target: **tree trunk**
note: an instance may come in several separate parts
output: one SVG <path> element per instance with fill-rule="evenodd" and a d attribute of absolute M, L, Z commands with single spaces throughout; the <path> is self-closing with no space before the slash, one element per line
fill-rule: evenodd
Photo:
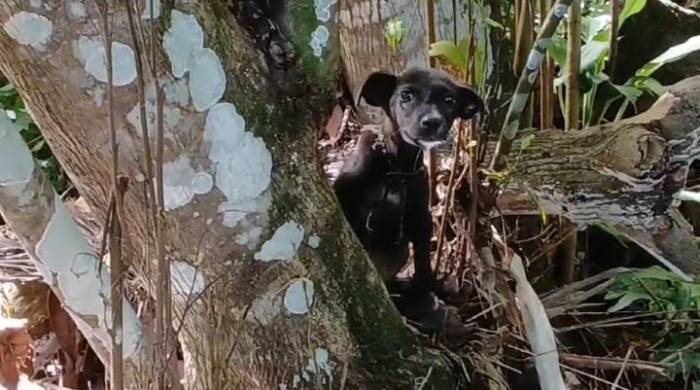
<path fill-rule="evenodd" d="M 337 5 L 306 0 L 289 0 L 279 9 L 258 8 L 255 2 L 233 3 L 218 1 L 174 1 L 174 9 L 156 2 L 156 67 L 164 94 L 165 151 L 164 160 L 166 247 L 173 280 L 176 330 L 184 314 L 184 325 L 179 335 L 187 356 L 190 387 L 203 389 L 274 388 L 302 383 L 315 387 L 331 381 L 352 388 L 401 388 L 413 383 L 415 376 L 429 375 L 427 388 L 452 388 L 444 359 L 426 352 L 404 326 L 381 281 L 346 224 L 316 159 L 316 129 L 327 117 L 339 68 L 334 19 Z M 109 137 L 106 124 L 109 109 L 103 97 L 106 88 L 99 14 L 93 2 L 66 1 L 33 8 L 23 1 L 9 0 L 0 5 L 0 69 L 17 86 L 55 154 L 88 204 L 103 217 L 111 191 Z M 153 238 L 144 196 L 147 184 L 138 110 L 137 75 L 125 9 L 120 5 L 113 9 L 115 109 L 121 172 L 131 179 L 122 222 L 126 238 L 124 258 L 130 262 L 132 271 L 155 292 Z M 153 79 L 145 75 L 149 130 L 155 135 L 155 91 Z M 144 11 L 137 29 L 141 46 L 149 49 L 149 12 Z"/>

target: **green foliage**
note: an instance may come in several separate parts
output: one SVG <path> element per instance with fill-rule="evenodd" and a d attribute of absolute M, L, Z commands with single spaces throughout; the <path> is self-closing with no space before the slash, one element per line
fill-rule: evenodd
<path fill-rule="evenodd" d="M 655 312 L 667 312 L 671 317 L 678 313 L 682 316 L 688 313 L 679 313 L 690 309 L 697 310 L 700 306 L 700 284 L 686 282 L 677 275 L 658 266 L 654 266 L 646 269 L 637 270 L 619 275 L 611 289 L 606 295 L 606 299 L 612 300 L 616 299 L 617 303 L 608 310 L 614 312 L 627 308 L 634 303 L 643 302 L 648 310 Z"/>
<path fill-rule="evenodd" d="M 619 94 L 608 101 L 605 105 L 604 114 L 613 103 L 622 100 L 615 119 L 621 119 L 629 105 L 635 105 L 639 98 L 646 94 L 657 96 L 663 94 L 665 90 L 659 82 L 652 77 L 653 73 L 666 64 L 679 60 L 696 51 L 700 50 L 700 35 L 691 38 L 682 44 L 671 47 L 665 52 L 640 68 L 631 78 L 621 85 L 613 84 L 605 71 L 605 67 L 608 60 L 609 50 L 609 41 L 612 27 L 609 1 L 591 1 L 586 4 L 585 14 L 582 18 L 582 24 L 581 75 L 586 82 L 582 83 L 587 87 L 582 100 L 582 116 L 584 126 L 594 125 L 593 111 L 597 91 L 600 85 L 606 83 L 613 87 Z M 561 32 L 553 38 L 549 53 L 554 60 L 560 67 L 559 77 L 555 81 L 555 87 L 559 88 L 566 83 L 566 76 L 569 70 L 566 65 L 567 51 L 566 41 Z M 646 5 L 646 0 L 627 0 L 620 15 L 618 27 L 622 26 L 630 17 L 642 11 Z"/>
<path fill-rule="evenodd" d="M 686 381 L 700 379 L 700 344 L 696 343 L 700 335 L 700 330 L 697 323 L 700 318 L 700 284 L 683 280 L 677 275 L 658 266 L 654 266 L 646 269 L 635 270 L 619 275 L 604 298 L 616 302 L 607 311 L 614 312 L 629 308 L 646 311 L 657 321 L 650 321 L 644 325 L 644 330 L 659 340 L 655 349 L 656 359 L 670 366 L 669 375 L 672 379 L 679 375 Z"/>
<path fill-rule="evenodd" d="M 38 128 L 34 123 L 26 109 L 23 101 L 12 84 L 8 84 L 0 87 L 0 109 L 5 110 L 8 114 L 21 129 L 21 135 L 29 147 L 35 159 L 49 179 L 57 192 L 62 193 L 70 187 L 70 182 L 60 166 Z"/>
<path fill-rule="evenodd" d="M 392 19 L 386 23 L 385 30 L 385 38 L 393 54 L 397 54 L 399 52 L 399 48 L 406 34 L 406 30 L 404 29 L 402 21 L 397 19 Z"/>
<path fill-rule="evenodd" d="M 455 42 L 448 40 L 437 41 L 432 44 L 428 53 L 430 57 L 435 57 L 454 69 L 464 74 L 474 71 L 475 87 L 479 90 L 484 90 L 491 69 L 490 62 L 490 33 L 492 28 L 503 30 L 505 29 L 503 25 L 490 18 L 491 10 L 490 6 L 482 1 L 477 0 L 470 3 L 472 17 L 469 33 Z"/>
<path fill-rule="evenodd" d="M 467 71 L 468 61 L 467 55 L 471 41 L 470 37 L 466 37 L 457 44 L 446 40 L 434 42 L 431 46 L 429 52 L 429 56 L 434 57 L 439 57 L 445 60 L 449 65 L 454 67 L 463 71 Z"/>

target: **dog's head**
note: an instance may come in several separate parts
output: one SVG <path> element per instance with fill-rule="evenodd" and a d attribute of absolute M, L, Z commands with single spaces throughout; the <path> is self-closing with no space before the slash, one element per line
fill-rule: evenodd
<path fill-rule="evenodd" d="M 411 68 L 398 76 L 381 72 L 372 73 L 364 84 L 360 96 L 364 98 L 368 104 L 382 108 L 391 119 L 404 141 L 413 145 L 428 149 L 444 142 L 453 123 L 456 118 L 470 119 L 478 113 L 484 111 L 484 102 L 472 89 L 455 84 L 444 72 L 430 69 Z"/>

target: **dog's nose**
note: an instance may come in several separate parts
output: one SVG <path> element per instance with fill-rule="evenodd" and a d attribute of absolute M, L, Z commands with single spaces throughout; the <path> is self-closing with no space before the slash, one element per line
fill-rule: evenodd
<path fill-rule="evenodd" d="M 439 129 L 443 122 L 442 118 L 439 116 L 434 115 L 430 115 L 423 118 L 422 118 L 421 122 L 421 126 L 426 130 L 432 132 L 436 131 Z"/>

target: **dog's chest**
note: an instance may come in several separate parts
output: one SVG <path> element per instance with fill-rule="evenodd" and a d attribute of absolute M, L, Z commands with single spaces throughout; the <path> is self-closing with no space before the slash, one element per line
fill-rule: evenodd
<path fill-rule="evenodd" d="M 364 206 L 362 212 L 365 222 L 364 227 L 371 238 L 387 243 L 398 244 L 407 241 L 415 212 L 421 206 L 422 182 L 426 180 L 422 171 L 409 174 L 404 173 L 398 174 L 389 172 L 382 177 L 365 188 L 364 195 Z M 427 207 L 426 203 L 421 207 Z"/>

